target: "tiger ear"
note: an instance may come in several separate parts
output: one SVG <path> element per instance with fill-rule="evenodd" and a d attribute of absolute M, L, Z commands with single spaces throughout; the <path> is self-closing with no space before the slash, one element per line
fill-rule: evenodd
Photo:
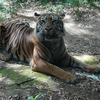
<path fill-rule="evenodd" d="M 41 15 L 35 12 L 34 15 L 34 16 L 39 17 Z"/>
<path fill-rule="evenodd" d="M 35 12 L 34 15 L 36 18 L 36 20 L 38 20 L 40 16 L 41 15 Z"/>
<path fill-rule="evenodd" d="M 65 14 L 63 13 L 59 15 L 62 19 L 65 17 Z"/>

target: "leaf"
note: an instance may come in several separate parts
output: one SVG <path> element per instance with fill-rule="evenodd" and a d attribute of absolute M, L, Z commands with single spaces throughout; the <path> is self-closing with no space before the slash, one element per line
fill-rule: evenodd
<path fill-rule="evenodd" d="M 53 91 L 49 91 L 46 93 L 53 93 Z"/>
<path fill-rule="evenodd" d="M 31 96 L 27 98 L 29 99 L 27 100 L 36 100 Z"/>
<path fill-rule="evenodd" d="M 24 8 L 23 4 L 21 3 L 18 4 L 23 8 Z"/>
<path fill-rule="evenodd" d="M 41 96 L 41 94 L 38 94 L 35 98 L 34 100 L 35 100 Z"/>

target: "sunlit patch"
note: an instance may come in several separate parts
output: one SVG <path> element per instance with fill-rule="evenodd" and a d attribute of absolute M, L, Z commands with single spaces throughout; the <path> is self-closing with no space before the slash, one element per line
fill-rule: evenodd
<path fill-rule="evenodd" d="M 88 64 L 97 64 L 98 63 L 97 59 L 100 59 L 100 56 L 96 56 L 88 55 L 82 55 L 80 56 L 73 56 L 76 58 Z"/>

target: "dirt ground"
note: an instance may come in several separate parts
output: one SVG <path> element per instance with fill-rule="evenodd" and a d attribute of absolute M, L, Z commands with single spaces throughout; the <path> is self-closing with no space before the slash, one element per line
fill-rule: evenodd
<path fill-rule="evenodd" d="M 40 97 L 36 100 L 100 100 L 100 81 L 95 79 L 90 78 L 85 76 L 75 75 L 80 79 L 79 82 L 76 84 L 68 84 L 57 78 L 53 76 L 49 76 L 53 83 L 54 81 L 55 83 L 55 84 L 47 86 L 40 86 L 36 84 L 25 86 L 26 87 L 21 86 L 15 87 L 7 86 L 7 82 L 8 84 L 10 80 L 5 77 L 7 76 L 4 76 L 0 77 L 0 100 L 24 100 L 28 98 L 26 97 L 32 96 L 34 97 L 40 93 L 41 93 Z M 80 18 L 78 18 L 74 15 L 75 14 L 69 11 L 71 10 L 65 9 L 64 8 L 66 16 L 64 20 L 65 28 L 67 32 L 66 31 L 66 35 L 64 38 L 66 47 L 68 51 L 71 55 L 100 55 L 100 13 L 99 11 L 95 9 L 96 10 L 87 10 L 83 12 Z M 22 8 L 17 10 L 17 15 L 11 16 L 13 17 L 9 20 L 18 20 L 16 19 L 24 20 L 28 21 L 33 28 L 35 24 L 34 12 L 36 12 L 36 11 L 40 13 L 46 12 L 48 11 L 42 11 L 39 9 L 31 9 L 33 10 L 27 9 L 22 9 Z M 87 73 L 78 69 L 74 69 L 68 68 L 69 71 L 73 73 Z M 4 66 L 4 62 L 0 61 L 0 66 Z M 40 92 L 35 92 L 38 91 Z"/>

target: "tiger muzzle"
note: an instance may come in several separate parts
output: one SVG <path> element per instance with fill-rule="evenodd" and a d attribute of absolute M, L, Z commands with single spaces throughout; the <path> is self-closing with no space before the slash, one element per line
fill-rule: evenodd
<path fill-rule="evenodd" d="M 50 26 L 46 26 L 45 29 L 46 30 L 49 32 L 51 29 L 52 31 L 52 27 Z"/>
<path fill-rule="evenodd" d="M 45 27 L 46 33 L 45 34 L 45 38 L 48 39 L 58 38 L 57 34 L 56 33 L 53 29 L 52 27 L 48 26 L 49 27 Z"/>

